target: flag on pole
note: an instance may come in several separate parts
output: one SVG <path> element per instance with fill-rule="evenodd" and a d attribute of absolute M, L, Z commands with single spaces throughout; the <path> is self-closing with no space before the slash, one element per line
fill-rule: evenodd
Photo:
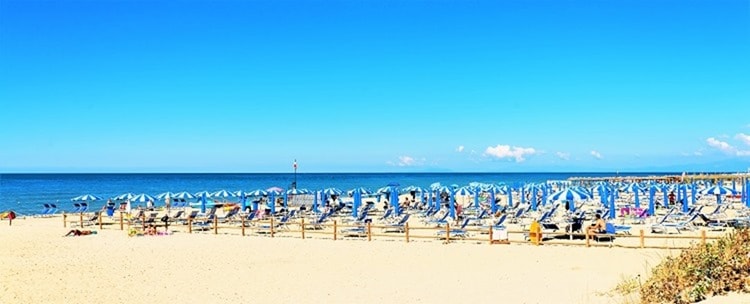
<path fill-rule="evenodd" d="M 293 165 L 294 170 L 298 169 L 297 168 L 297 162 L 295 158 Z"/>

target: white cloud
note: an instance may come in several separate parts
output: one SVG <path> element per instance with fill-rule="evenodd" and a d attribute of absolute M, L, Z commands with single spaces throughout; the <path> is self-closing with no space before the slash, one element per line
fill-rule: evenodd
<path fill-rule="evenodd" d="M 398 158 L 398 162 L 394 163 L 395 162 L 388 162 L 389 164 L 394 165 L 401 167 L 421 166 L 425 164 L 426 160 L 425 158 L 420 158 L 422 159 L 412 157 L 410 156 L 399 156 Z"/>
<path fill-rule="evenodd" d="M 570 158 L 570 154 L 568 153 L 560 152 L 556 152 L 556 156 L 561 159 L 564 160 L 569 160 Z"/>
<path fill-rule="evenodd" d="M 736 149 L 729 144 L 727 142 L 721 141 L 713 137 L 709 137 L 711 138 L 706 139 L 707 144 L 710 146 L 726 153 L 734 153 Z"/>
<path fill-rule="evenodd" d="M 750 135 L 744 134 L 745 133 L 740 133 L 736 135 L 735 138 L 739 140 L 745 144 L 749 146 L 750 146 Z"/>
<path fill-rule="evenodd" d="M 465 147 L 462 145 L 461 145 L 457 147 L 456 150 L 456 151 L 460 153 L 464 151 Z"/>
<path fill-rule="evenodd" d="M 738 150 L 736 153 L 737 156 L 750 156 L 750 150 Z"/>
<path fill-rule="evenodd" d="M 590 156 L 591 155 L 596 158 L 598 159 L 602 159 L 603 157 L 600 152 L 596 151 L 597 150 L 593 150 L 590 152 Z"/>
<path fill-rule="evenodd" d="M 522 162 L 525 160 L 525 156 L 529 155 L 533 155 L 537 153 L 534 148 L 528 148 L 505 145 L 497 145 L 493 147 L 491 146 L 486 148 L 485 154 L 493 157 L 501 159 L 506 158 L 514 158 L 516 162 Z"/>
<path fill-rule="evenodd" d="M 700 151 L 697 151 L 693 153 L 695 154 L 693 155 L 697 156 L 701 156 L 704 154 Z"/>

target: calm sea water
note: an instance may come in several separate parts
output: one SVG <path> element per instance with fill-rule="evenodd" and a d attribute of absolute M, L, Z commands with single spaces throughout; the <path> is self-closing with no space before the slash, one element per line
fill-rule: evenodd
<path fill-rule="evenodd" d="M 101 208 L 108 198 L 124 193 L 131 192 L 136 194 L 143 193 L 154 195 L 167 191 L 177 192 L 186 191 L 193 193 L 205 190 L 211 192 L 224 189 L 228 191 L 264 189 L 274 187 L 289 188 L 295 178 L 295 174 L 0 174 L 0 211 L 12 209 L 21 214 L 37 214 L 43 209 L 43 203 L 56 203 L 60 210 L 73 210 L 71 198 L 84 194 L 94 194 L 106 200 L 91 203 L 91 208 Z M 404 187 L 410 185 L 426 187 L 436 182 L 446 185 L 457 184 L 463 186 L 472 182 L 493 183 L 504 183 L 510 185 L 518 185 L 529 182 L 541 182 L 549 180 L 563 180 L 573 176 L 581 177 L 614 176 L 616 173 L 330 173 L 296 174 L 297 187 L 312 190 L 319 190 L 330 187 L 347 190 L 357 187 L 363 187 L 374 190 L 394 182 Z M 669 173 L 628 173 L 627 176 L 643 176 L 668 174 Z"/>

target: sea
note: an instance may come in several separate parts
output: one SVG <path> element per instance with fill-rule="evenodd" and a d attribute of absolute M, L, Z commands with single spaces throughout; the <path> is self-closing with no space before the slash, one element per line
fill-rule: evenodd
<path fill-rule="evenodd" d="M 610 172 L 584 173 L 569 172 L 571 173 L 297 173 L 220 173 L 166 174 L 162 173 L 138 174 L 0 174 L 0 212 L 12 210 L 21 215 L 32 215 L 42 213 L 44 203 L 55 203 L 60 211 L 73 210 L 72 198 L 89 193 L 103 199 L 90 202 L 90 210 L 103 207 L 107 199 L 124 193 L 147 194 L 154 196 L 166 191 L 177 192 L 186 191 L 193 193 L 204 191 L 214 192 L 220 190 L 234 191 L 241 190 L 248 192 L 258 189 L 267 189 L 273 187 L 290 189 L 296 181 L 296 188 L 314 191 L 332 187 L 345 191 L 358 187 L 363 187 L 373 191 L 390 184 L 397 184 L 401 187 L 412 186 L 428 187 L 434 183 L 463 186 L 473 182 L 503 184 L 517 187 L 526 183 L 536 183 L 563 180 L 574 177 L 647 176 L 677 174 L 673 172 L 624 173 Z"/>

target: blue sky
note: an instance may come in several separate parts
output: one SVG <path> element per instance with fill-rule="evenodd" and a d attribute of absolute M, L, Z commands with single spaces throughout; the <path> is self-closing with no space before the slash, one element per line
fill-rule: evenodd
<path fill-rule="evenodd" d="M 299 160 L 299 172 L 466 171 L 638 171 L 643 170 L 746 171 L 750 166 L 750 1 L 723 1 L 263 1 L 2 1 L 0 8 L 0 172 L 290 172 L 293 159 Z"/>

